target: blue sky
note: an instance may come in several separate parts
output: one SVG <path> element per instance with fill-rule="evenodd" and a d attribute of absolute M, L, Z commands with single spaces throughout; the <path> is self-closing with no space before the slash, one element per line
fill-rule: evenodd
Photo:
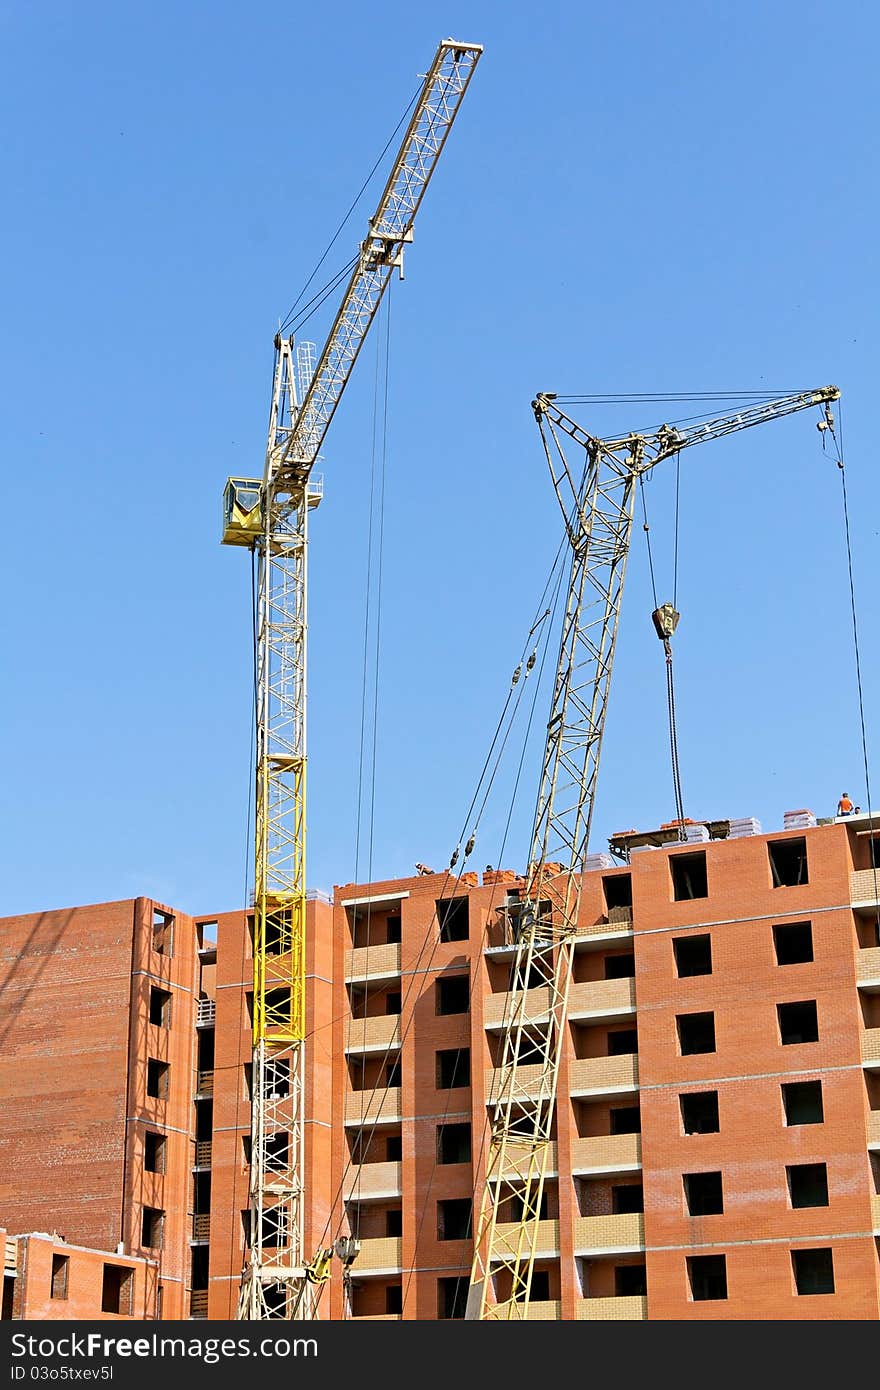
<path fill-rule="evenodd" d="M 876 228 L 877 10 L 863 3 L 544 5 L 470 3 L 325 7 L 45 2 L 4 6 L 0 21 L 3 120 L 2 433 L 7 522 L 2 550 L 4 832 L 0 841 L 0 914 L 146 894 L 199 914 L 239 906 L 250 885 L 250 584 L 247 554 L 219 546 L 220 497 L 227 474 L 261 475 L 274 334 L 411 97 L 443 36 L 483 43 L 485 51 L 418 217 L 403 284 L 392 287 L 376 760 L 360 777 L 365 802 L 357 838 L 364 628 L 378 324 L 357 365 L 324 446 L 325 501 L 313 520 L 310 565 L 309 884 L 318 887 L 444 865 L 455 843 L 561 532 L 529 403 L 538 389 L 574 394 L 797 389 L 835 382 L 841 391 L 869 755 L 875 765 L 880 667 L 877 608 L 878 483 L 869 423 L 877 373 Z M 692 817 L 756 816 L 768 831 L 793 807 L 830 815 L 843 788 L 866 804 L 839 477 L 806 413 L 690 452 L 682 457 L 676 669 L 684 808 Z M 635 526 L 590 849 L 622 827 L 648 828 L 673 817 L 662 652 L 649 622 L 653 605 L 643 535 Z M 501 852 L 515 767 L 501 771 L 472 862 L 524 865 L 548 691 L 540 696 L 508 839 Z M 648 484 L 659 598 L 671 596 L 673 470 L 670 465 Z M 581 405 L 570 412 L 593 433 L 660 423 L 666 408 L 639 405 L 623 416 Z M 353 255 L 378 191 L 374 185 L 325 263 L 333 271 Z"/>

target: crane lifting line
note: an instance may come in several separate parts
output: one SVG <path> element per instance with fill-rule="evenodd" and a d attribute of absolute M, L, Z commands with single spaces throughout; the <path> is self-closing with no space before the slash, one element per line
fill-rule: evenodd
<path fill-rule="evenodd" d="M 375 640 L 372 699 L 372 744 L 370 760 L 370 787 L 368 829 L 367 882 L 372 881 L 375 808 L 381 627 L 382 577 L 384 550 L 385 496 L 388 431 L 388 404 L 391 325 L 391 288 L 385 296 L 384 381 L 381 453 L 377 468 L 377 436 L 379 413 L 379 394 L 382 377 L 381 334 L 377 334 L 375 364 L 371 440 L 371 474 L 365 590 L 361 711 L 358 771 L 354 882 L 360 882 L 361 821 L 363 800 L 369 659 L 368 654 L 373 583 L 374 511 L 378 513 L 376 545 L 377 553 L 375 591 Z M 351 1234 L 358 1240 L 360 1235 L 360 1205 L 356 1198 L 356 1219 Z M 366 1124 L 366 1088 L 363 1089 L 361 1109 L 361 1128 Z M 369 952 L 372 903 L 367 906 L 367 948 Z M 364 1018 L 368 1007 L 368 991 L 364 989 Z M 358 1194 L 361 1180 L 362 1163 L 358 1169 Z M 381 321 L 382 305 L 378 313 Z M 352 1004 L 352 1017 L 356 1013 Z"/>
<path fill-rule="evenodd" d="M 280 333 L 287 331 L 303 296 L 350 218 L 372 180 L 398 132 L 412 113 L 422 88 L 420 83 L 383 148 L 343 217 L 297 297 L 279 328 Z M 342 279 L 347 271 L 343 270 L 333 279 L 335 284 Z M 351 270 L 357 258 L 355 256 L 346 269 Z M 324 291 L 318 291 L 319 296 Z"/>
<path fill-rule="evenodd" d="M 875 817 L 873 812 L 864 706 L 856 600 L 852 560 L 852 549 L 846 479 L 846 470 L 843 452 L 843 411 L 841 403 L 838 408 L 838 426 L 836 432 L 832 424 L 828 429 L 834 444 L 837 465 L 840 473 L 841 490 L 850 601 L 854 659 L 858 699 L 862 753 L 871 850 L 871 865 L 873 872 L 874 900 L 877 904 L 875 924 L 880 945 L 880 893 L 878 889 L 878 873 L 880 869 L 874 836 Z"/>

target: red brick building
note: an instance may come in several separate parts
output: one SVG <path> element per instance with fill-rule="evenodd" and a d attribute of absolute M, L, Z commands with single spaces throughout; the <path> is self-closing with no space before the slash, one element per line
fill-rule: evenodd
<path fill-rule="evenodd" d="M 765 835 L 731 821 L 690 827 L 687 845 L 671 830 L 618 836 L 585 876 L 549 1180 L 529 1316 L 550 1319 L 877 1319 L 880 1314 L 880 869 L 880 835 L 865 816 L 816 825 L 807 814 L 790 829 Z M 0 1225 L 8 1231 L 4 1317 L 231 1317 L 244 1253 L 248 1168 L 251 953 L 245 912 L 196 919 L 140 899 L 0 920 L 0 988 L 4 997 L 0 1140 Z M 479 1202 L 485 1160 L 487 1106 L 499 1057 L 512 954 L 501 910 L 522 884 L 514 872 L 431 874 L 335 889 L 333 903 L 310 902 L 306 1147 L 307 1251 L 351 1229 L 363 1244 L 345 1287 L 337 1264 L 320 1316 L 430 1319 L 461 1316 L 471 1257 L 471 1201 Z M 55 1298 L 63 1267 L 76 1298 Z M 529 1002 L 537 1019 L 546 1005 L 538 988 Z M 516 1219 L 515 1193 L 503 1213 Z"/>

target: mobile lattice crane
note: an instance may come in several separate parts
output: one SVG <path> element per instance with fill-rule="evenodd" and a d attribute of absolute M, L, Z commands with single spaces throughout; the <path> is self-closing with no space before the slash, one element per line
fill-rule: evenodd
<path fill-rule="evenodd" d="M 345 1239 L 308 1257 L 303 1247 L 303 1105 L 306 1019 L 305 948 L 307 524 L 309 512 L 321 499 L 321 489 L 311 472 L 348 378 L 395 268 L 402 274 L 403 246 L 411 240 L 414 219 L 483 48 L 444 39 L 436 51 L 327 339 L 315 364 L 311 344 L 276 335 L 274 382 L 263 480 L 229 478 L 224 495 L 224 543 L 249 547 L 258 559 L 256 635 L 257 693 L 256 730 L 253 1049 L 249 1250 L 242 1277 L 238 1319 L 306 1319 L 317 1314 L 314 1286 L 328 1276 L 334 1249 L 347 1265 L 356 1255 L 356 1243 Z"/>
<path fill-rule="evenodd" d="M 540 393 L 532 404 L 571 549 L 570 575 L 527 872 L 519 901 L 506 908 L 508 937 L 514 945 L 509 1001 L 495 1083 L 489 1099 L 489 1135 L 487 1168 L 478 1217 L 466 1315 L 470 1319 L 507 1320 L 527 1318 L 557 1094 L 558 1071 L 565 1029 L 584 862 L 588 846 L 626 564 L 630 546 L 636 483 L 658 464 L 682 450 L 816 405 L 823 411 L 819 429 L 833 428 L 831 405 L 841 393 L 831 386 L 764 402 L 679 429 L 666 424 L 653 431 L 604 440 L 591 436 L 554 404 L 556 396 Z M 559 435 L 568 436 L 586 455 L 582 475 L 571 470 Z M 659 608 L 654 616 L 659 637 L 668 640 L 670 615 Z M 498 1218 L 511 1197 L 517 1198 L 518 1220 L 506 1223 Z"/>

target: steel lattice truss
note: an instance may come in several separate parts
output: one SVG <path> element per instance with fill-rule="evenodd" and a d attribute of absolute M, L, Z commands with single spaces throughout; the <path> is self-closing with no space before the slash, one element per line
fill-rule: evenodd
<path fill-rule="evenodd" d="M 526 880 L 521 902 L 507 910 L 514 948 L 507 1014 L 503 1023 L 500 1059 L 489 1100 L 490 1131 L 486 1181 L 482 1191 L 466 1317 L 493 1320 L 525 1319 L 540 1231 L 541 1207 L 552 1144 L 560 1062 L 564 1039 L 584 861 L 587 852 L 638 478 L 662 460 L 688 447 L 813 406 L 826 406 L 840 395 L 836 387 L 770 400 L 681 430 L 664 424 L 655 431 L 604 441 L 590 435 L 542 395 L 533 402 L 553 485 L 563 513 L 571 554 L 569 583 Z M 585 465 L 578 481 L 566 458 L 560 432 L 584 449 Z M 498 1216 L 512 1197 L 517 1201 L 518 1219 L 504 1223 Z"/>
<path fill-rule="evenodd" d="M 411 239 L 415 216 L 456 114 L 483 49 L 476 45 L 462 45 L 448 39 L 440 44 L 419 96 L 399 153 L 361 247 L 356 265 L 303 400 L 297 423 L 279 458 L 279 477 L 288 481 L 306 477 L 322 442 L 358 354 L 394 268 L 402 272 L 403 245 Z"/>
<path fill-rule="evenodd" d="M 249 1257 L 243 1274 L 237 1317 L 252 1319 L 317 1317 L 315 1283 L 326 1277 L 331 1250 L 319 1250 L 308 1260 L 303 1249 L 303 1084 L 305 1053 L 306 769 L 306 672 L 307 524 L 310 507 L 320 501 L 321 489 L 311 472 L 336 407 L 394 268 L 402 272 L 403 244 L 411 240 L 414 218 L 482 49 L 445 40 L 439 46 L 323 350 L 315 365 L 311 345 L 276 336 L 276 363 L 265 471 L 259 493 L 263 530 L 258 540 L 256 841 L 254 909 L 254 1026 Z"/>
<path fill-rule="evenodd" d="M 305 805 L 306 557 L 309 490 L 304 488 L 296 499 L 273 485 L 273 464 L 291 429 L 298 405 L 292 343 L 282 339 L 278 344 L 263 499 L 264 536 L 259 549 L 257 629 L 257 725 L 254 932 L 254 1039 L 252 1092 L 250 1258 L 242 1283 L 238 1317 L 254 1319 L 294 1316 L 304 1291 L 304 1267 L 302 1206 L 303 1082 L 305 1022 Z"/>

